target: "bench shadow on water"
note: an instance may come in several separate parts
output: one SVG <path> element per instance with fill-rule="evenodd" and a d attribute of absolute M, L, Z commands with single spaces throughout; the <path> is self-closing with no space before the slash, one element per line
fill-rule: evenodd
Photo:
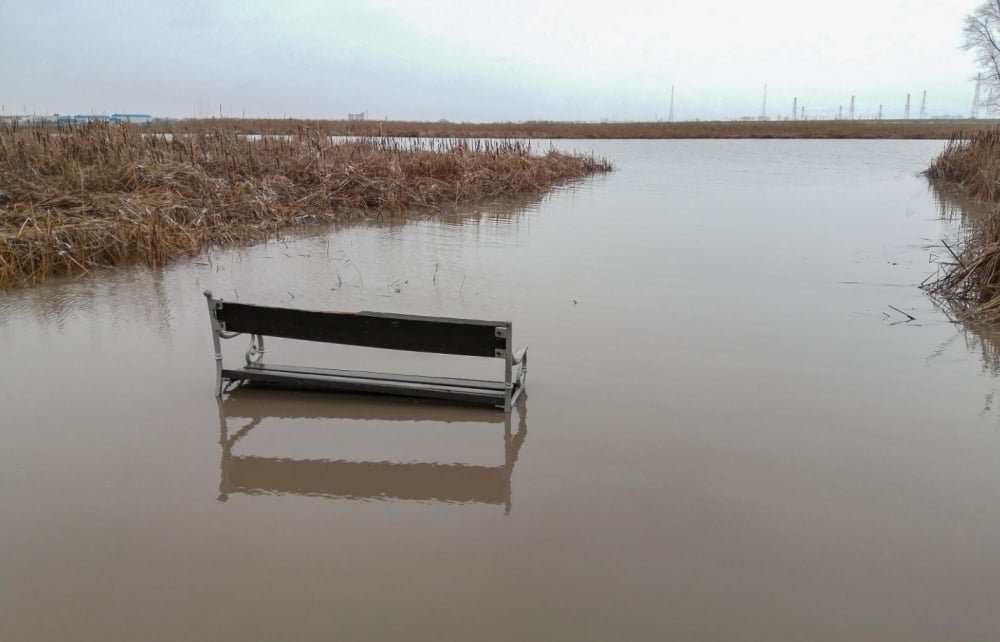
<path fill-rule="evenodd" d="M 452 405 L 416 403 L 389 399 L 374 402 L 370 396 L 337 395 L 337 403 L 329 403 L 321 393 L 258 389 L 239 387 L 218 402 L 221 455 L 219 501 L 227 501 L 232 494 L 287 494 L 338 499 L 382 499 L 428 501 L 462 504 L 475 503 L 502 505 L 507 515 L 512 509 L 511 483 L 514 466 L 527 434 L 527 396 L 523 394 L 512 413 Z M 425 462 L 360 461 L 264 457 L 234 453 L 238 442 L 253 430 L 274 430 L 274 420 L 339 420 L 409 424 L 424 422 L 466 422 L 489 425 L 491 430 L 502 426 L 503 450 L 502 462 L 492 466 Z M 515 433 L 512 426 L 516 413 L 518 425 Z"/>

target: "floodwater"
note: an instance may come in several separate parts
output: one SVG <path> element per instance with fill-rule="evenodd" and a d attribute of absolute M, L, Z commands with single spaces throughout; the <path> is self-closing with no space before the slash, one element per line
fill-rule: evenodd
<path fill-rule="evenodd" d="M 985 331 L 953 324 L 914 286 L 935 270 L 936 240 L 956 229 L 917 172 L 943 147 L 934 141 L 581 141 L 558 143 L 611 157 L 619 170 L 530 203 L 402 224 L 373 223 L 183 262 L 164 270 L 126 269 L 0 295 L 0 641 L 531 640 L 933 640 L 992 641 L 1000 637 L 1000 411 L 997 407 L 999 344 Z M 321 394 L 239 390 L 217 405 L 208 321 L 203 289 L 226 299 L 297 307 L 513 319 L 515 343 L 531 345 L 527 396 L 509 420 L 499 411 Z M 445 374 L 501 374 L 500 362 L 271 342 L 266 356 L 280 362 Z M 226 342 L 226 362 L 241 362 L 243 337 Z"/>

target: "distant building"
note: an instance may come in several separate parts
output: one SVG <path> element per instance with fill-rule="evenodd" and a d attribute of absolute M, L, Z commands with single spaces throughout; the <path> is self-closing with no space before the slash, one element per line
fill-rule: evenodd
<path fill-rule="evenodd" d="M 110 115 L 111 120 L 117 123 L 147 124 L 151 122 L 153 118 L 148 114 L 135 114 L 118 113 Z"/>
<path fill-rule="evenodd" d="M 358 113 L 348 113 L 348 121 L 362 121 L 366 120 L 366 112 L 360 112 Z"/>
<path fill-rule="evenodd" d="M 78 123 L 97 122 L 110 122 L 112 117 L 105 115 L 93 115 L 79 114 L 73 116 L 73 120 Z"/>
<path fill-rule="evenodd" d="M 0 116 L 0 123 L 16 125 L 25 125 L 44 121 L 46 117 L 42 116 L 30 115 L 24 114 L 26 115 L 6 115 Z"/>

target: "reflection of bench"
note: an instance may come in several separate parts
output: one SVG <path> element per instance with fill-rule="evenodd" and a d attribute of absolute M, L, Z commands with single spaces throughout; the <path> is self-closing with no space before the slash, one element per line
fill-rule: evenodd
<path fill-rule="evenodd" d="M 352 313 L 310 311 L 235 303 L 213 298 L 211 291 L 206 292 L 213 333 L 217 374 L 216 395 L 221 396 L 225 381 L 240 381 L 357 393 L 373 393 L 444 400 L 501 407 L 508 413 L 523 389 L 527 368 L 527 349 L 513 350 L 511 321 L 504 322 L 364 312 Z M 267 364 L 263 363 L 263 336 L 387 349 L 504 359 L 506 376 L 503 381 L 437 377 Z M 246 354 L 246 366 L 236 369 L 225 369 L 222 364 L 221 341 L 241 334 L 250 335 L 250 346 Z"/>
<path fill-rule="evenodd" d="M 518 406 L 519 426 L 516 434 L 512 433 L 511 414 L 501 415 L 485 410 L 427 406 L 422 408 L 392 403 L 374 405 L 349 396 L 336 405 L 317 403 L 293 394 L 270 390 L 261 395 L 247 395 L 237 391 L 219 403 L 222 454 L 219 499 L 225 501 L 233 494 L 291 494 L 330 498 L 361 499 L 369 498 L 505 505 L 505 513 L 511 510 L 511 479 L 515 462 L 526 435 L 526 408 L 523 396 Z M 233 454 L 235 444 L 266 419 L 344 419 L 360 421 L 407 422 L 431 421 L 448 423 L 456 421 L 504 425 L 504 460 L 502 465 L 491 466 L 413 462 L 322 460 L 301 460 Z"/>

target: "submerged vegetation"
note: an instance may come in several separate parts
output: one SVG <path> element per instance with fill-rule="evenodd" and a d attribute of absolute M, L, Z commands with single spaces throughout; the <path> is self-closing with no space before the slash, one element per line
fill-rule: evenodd
<path fill-rule="evenodd" d="M 965 237 L 959 246 L 945 245 L 949 259 L 942 264 L 943 270 L 936 279 L 924 286 L 930 293 L 944 301 L 963 318 L 994 322 L 1000 321 L 1000 127 L 965 136 L 953 138 L 925 172 L 932 184 L 942 192 L 975 199 L 983 205 L 981 214 L 969 217 L 966 221 Z"/>
<path fill-rule="evenodd" d="M 73 128 L 0 128 L 0 287 L 31 284 L 51 276 L 81 273 L 99 267 L 143 263 L 159 266 L 176 257 L 197 254 L 212 245 L 237 245 L 272 239 L 287 227 L 307 223 L 428 211 L 541 192 L 560 184 L 611 169 L 609 162 L 592 156 L 558 153 L 534 154 L 526 142 L 438 140 L 426 145 L 373 137 L 333 143 L 325 132 L 302 125 L 285 137 L 248 138 L 229 128 L 203 128 L 184 134 L 158 135 L 144 128 L 97 123 Z"/>
<path fill-rule="evenodd" d="M 312 129 L 328 135 L 357 136 L 570 139 L 693 139 L 716 138 L 835 139 L 948 139 L 962 132 L 973 132 L 991 127 L 986 122 L 970 120 L 964 121 L 932 119 L 892 120 L 816 120 L 641 122 L 566 122 L 544 121 L 486 123 L 320 120 L 306 121 L 290 119 L 194 119 L 154 126 L 157 131 L 188 132 L 214 131 L 220 128 L 245 134 L 278 135 L 294 133 L 305 122 Z"/>

